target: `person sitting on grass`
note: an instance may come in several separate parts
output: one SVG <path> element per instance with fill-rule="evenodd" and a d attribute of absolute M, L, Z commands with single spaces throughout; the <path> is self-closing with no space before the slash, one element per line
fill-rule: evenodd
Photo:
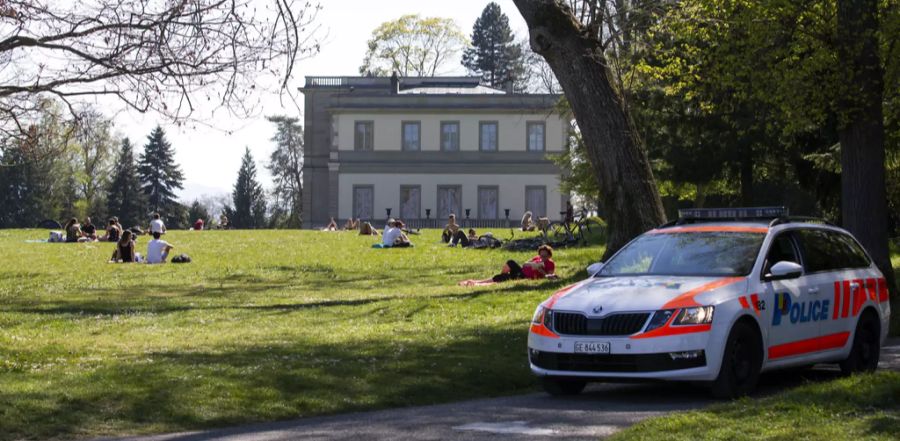
<path fill-rule="evenodd" d="M 383 238 L 382 243 L 384 247 L 409 247 L 411 244 L 407 236 L 402 231 L 403 226 L 402 222 L 391 219 L 386 230 L 384 232 L 382 238 Z"/>
<path fill-rule="evenodd" d="M 451 213 L 449 216 L 448 221 L 442 233 L 442 241 L 445 243 L 450 243 L 458 232 L 460 228 L 456 221 L 456 215 Z"/>
<path fill-rule="evenodd" d="M 548 245 L 541 245 L 538 249 L 538 255 L 522 265 L 521 266 L 513 260 L 509 260 L 504 264 L 500 273 L 488 279 L 480 280 L 469 279 L 457 283 L 461 286 L 480 286 L 503 282 L 510 280 L 523 279 L 529 279 L 533 280 L 547 278 L 556 278 L 555 271 L 555 264 L 552 259 L 552 248 Z"/>
<path fill-rule="evenodd" d="M 532 219 L 533 215 L 531 211 L 526 211 L 523 215 L 521 222 L 521 231 L 535 231 L 535 225 Z"/>
<path fill-rule="evenodd" d="M 475 230 L 470 228 L 467 235 L 460 229 L 457 230 L 451 238 L 448 246 L 453 247 L 457 246 L 458 244 L 464 247 L 470 247 L 474 241 L 478 240 Z"/>
<path fill-rule="evenodd" d="M 172 245 L 165 241 L 160 239 L 161 235 L 159 232 L 152 232 L 153 239 L 148 242 L 147 257 L 147 263 L 151 264 L 166 263 L 169 252 L 174 248 Z"/>
<path fill-rule="evenodd" d="M 92 223 L 90 217 L 86 217 L 85 220 L 84 225 L 81 226 L 82 236 L 89 241 L 97 241 L 98 237 L 96 233 L 96 227 Z"/>
<path fill-rule="evenodd" d="M 166 234 L 166 228 L 161 218 L 159 213 L 153 213 L 153 219 L 151 220 L 149 230 L 151 234 L 157 232 L 161 234 Z"/>
<path fill-rule="evenodd" d="M 117 243 L 116 250 L 113 254 L 112 262 L 132 263 L 136 262 L 135 244 L 131 230 L 126 230 L 121 234 L 121 238 Z"/>
<path fill-rule="evenodd" d="M 66 243 L 85 242 L 90 239 L 85 238 L 80 227 L 76 218 L 72 217 L 67 223 L 65 227 L 66 237 Z"/>
<path fill-rule="evenodd" d="M 100 241 L 117 242 L 120 238 L 121 234 L 121 230 L 114 218 L 109 218 L 106 230 L 106 234 L 100 237 Z"/>
<path fill-rule="evenodd" d="M 193 226 L 193 230 L 196 231 L 202 231 L 204 227 L 204 223 L 203 219 L 198 218 L 194 223 Z"/>

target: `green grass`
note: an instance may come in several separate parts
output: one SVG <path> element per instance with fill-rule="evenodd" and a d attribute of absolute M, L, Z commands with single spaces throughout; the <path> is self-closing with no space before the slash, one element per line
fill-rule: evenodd
<path fill-rule="evenodd" d="M 703 410 L 680 413 L 644 421 L 613 436 L 612 441 L 661 439 L 670 440 L 826 440 L 830 441 L 853 440 L 900 440 L 900 372 L 880 372 L 873 375 L 862 375 L 821 383 L 813 383 L 762 399 L 744 399 L 725 404 L 714 405 Z"/>
<path fill-rule="evenodd" d="M 44 230 L 2 230 L 0 238 L 0 440 L 94 437 L 197 429 L 347 411 L 422 404 L 514 393 L 534 388 L 525 354 L 526 326 L 536 305 L 559 287 L 585 276 L 584 267 L 602 255 L 602 247 L 560 250 L 554 256 L 561 279 L 473 288 L 455 286 L 460 279 L 489 277 L 509 257 L 522 261 L 533 254 L 494 250 L 451 249 L 440 245 L 437 230 L 413 237 L 415 249 L 371 250 L 373 239 L 352 234 L 299 231 L 172 232 L 166 238 L 195 261 L 186 265 L 117 265 L 105 263 L 113 248 L 112 243 L 64 244 L 25 243 L 26 239 L 45 238 Z M 146 251 L 146 238 L 140 238 L 139 251 Z"/>

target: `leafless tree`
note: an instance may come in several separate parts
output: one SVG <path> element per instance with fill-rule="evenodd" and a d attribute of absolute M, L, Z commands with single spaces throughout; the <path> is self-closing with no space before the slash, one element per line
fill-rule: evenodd
<path fill-rule="evenodd" d="M 40 117 L 43 100 L 49 96 L 65 102 L 74 117 L 76 100 L 87 98 L 111 97 L 140 112 L 155 111 L 177 123 L 193 118 L 200 104 L 226 108 L 236 116 L 248 116 L 256 112 L 261 89 L 276 89 L 289 94 L 288 84 L 298 61 L 319 51 L 314 20 L 320 5 L 292 0 L 82 0 L 0 0 L 0 137 L 22 137 L 27 135 L 29 126 Z"/>

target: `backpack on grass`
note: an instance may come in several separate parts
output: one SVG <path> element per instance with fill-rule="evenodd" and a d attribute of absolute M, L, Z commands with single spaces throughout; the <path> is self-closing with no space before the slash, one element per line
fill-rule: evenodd
<path fill-rule="evenodd" d="M 186 254 L 181 254 L 177 256 L 176 256 L 171 259 L 171 263 L 189 263 L 192 261 L 190 257 Z"/>

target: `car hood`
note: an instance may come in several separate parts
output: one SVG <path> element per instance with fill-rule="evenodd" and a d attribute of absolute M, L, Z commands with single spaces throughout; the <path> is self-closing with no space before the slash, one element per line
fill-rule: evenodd
<path fill-rule="evenodd" d="M 666 276 L 635 276 L 633 277 L 605 277 L 588 279 L 559 292 L 549 299 L 545 304 L 554 310 L 583 312 L 589 315 L 602 316 L 611 312 L 626 311 L 649 311 L 718 303 L 719 297 L 726 293 L 745 289 L 746 281 L 745 277 L 688 277 Z"/>

